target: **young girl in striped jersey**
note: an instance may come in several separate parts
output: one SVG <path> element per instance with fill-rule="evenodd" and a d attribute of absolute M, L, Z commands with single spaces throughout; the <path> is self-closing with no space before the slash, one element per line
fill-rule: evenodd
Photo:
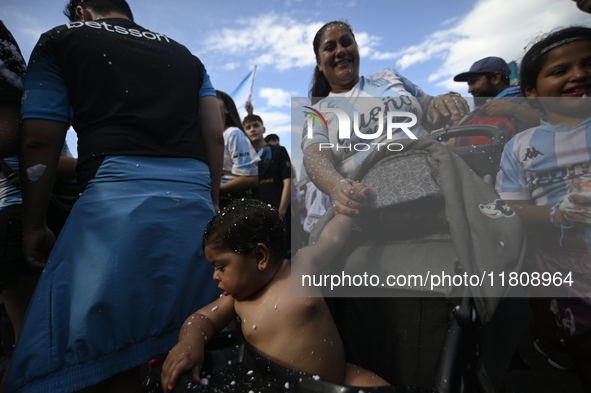
<path fill-rule="evenodd" d="M 497 191 L 521 217 L 536 241 L 532 248 L 532 270 L 539 273 L 559 273 L 564 277 L 571 273 L 572 285 L 558 289 L 551 285 L 531 298 L 535 344 L 539 350 L 547 355 L 551 364 L 562 369 L 576 367 L 587 390 L 591 391 L 591 268 L 586 242 L 585 230 L 591 223 L 591 193 L 588 198 L 580 190 L 580 184 L 591 180 L 591 28 L 573 27 L 551 33 L 533 45 L 524 56 L 521 66 L 521 88 L 524 94 L 543 109 L 545 115 L 539 127 L 532 128 L 517 135 L 506 144 L 496 185 Z"/>

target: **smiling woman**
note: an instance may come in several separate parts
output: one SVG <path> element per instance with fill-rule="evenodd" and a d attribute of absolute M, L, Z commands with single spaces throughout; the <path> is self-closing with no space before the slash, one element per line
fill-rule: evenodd
<path fill-rule="evenodd" d="M 360 60 L 358 47 L 353 32 L 347 24 L 343 23 L 335 23 L 331 22 L 318 32 L 314 40 L 314 48 L 317 58 L 317 67 L 315 70 L 315 76 L 317 80 L 322 74 L 328 83 L 324 88 L 331 88 L 326 92 L 342 93 L 350 91 L 359 79 L 359 70 Z M 326 96 L 324 91 L 315 91 L 310 93 L 314 97 Z"/>
<path fill-rule="evenodd" d="M 386 68 L 366 76 L 360 76 L 360 50 L 351 26 L 344 21 L 332 21 L 321 27 L 313 41 L 316 64 L 310 94 L 315 115 L 326 113 L 326 123 L 309 121 L 304 123 L 302 146 L 304 153 L 304 163 L 308 176 L 319 190 L 330 196 L 333 210 L 337 213 L 350 216 L 357 215 L 369 199 L 362 185 L 349 180 L 356 168 L 374 151 L 392 140 L 422 137 L 428 135 L 428 131 L 442 126 L 453 117 L 458 118 L 470 112 L 467 104 L 460 96 L 448 94 L 432 97 L 392 68 Z M 391 367 L 392 354 L 415 357 L 415 348 L 425 344 L 421 342 L 409 342 L 392 336 L 392 332 L 413 331 L 422 329 L 398 313 L 389 316 L 387 310 L 409 310 L 418 308 L 416 299 L 390 299 L 386 302 L 378 302 L 374 299 L 342 299 L 332 299 L 331 305 L 335 320 L 343 341 L 348 361 L 361 365 L 382 376 L 391 383 L 428 387 L 425 382 L 434 378 L 414 379 L 421 373 L 426 374 L 435 369 L 436 356 L 430 356 L 418 370 L 408 371 Z M 431 307 L 441 309 L 443 314 L 430 313 L 428 324 L 439 318 L 445 319 L 451 303 L 429 303 Z M 341 134 L 340 117 L 353 119 L 353 132 Z M 442 329 L 431 332 L 432 339 L 441 341 L 447 325 L 442 324 Z M 377 327 L 367 335 L 368 326 Z"/>
<path fill-rule="evenodd" d="M 304 165 L 309 176 L 321 191 L 331 196 L 333 207 L 343 214 L 356 214 L 359 208 L 364 205 L 366 198 L 357 191 L 350 181 L 345 180 L 352 172 L 388 135 L 391 140 L 409 137 L 405 129 L 416 136 L 426 136 L 427 130 L 443 126 L 449 119 L 463 116 L 469 112 L 469 107 L 463 99 L 454 95 L 430 96 L 391 67 L 367 76 L 359 76 L 360 62 L 359 49 L 351 26 L 343 21 L 332 21 L 321 27 L 314 37 L 313 44 L 316 62 L 312 83 L 309 93 L 315 108 L 321 112 L 325 108 L 338 108 L 344 110 L 352 118 L 355 110 L 367 121 L 362 121 L 361 132 L 364 136 L 362 141 L 358 135 L 345 140 L 339 138 L 336 131 L 337 127 L 331 127 L 334 117 L 328 116 L 329 128 L 314 127 L 311 137 L 306 138 L 301 142 L 304 153 Z M 390 119 L 381 115 L 389 111 L 404 112 L 407 117 L 398 117 L 396 122 L 407 122 L 409 127 L 395 129 L 393 133 L 375 133 L 379 136 L 371 141 L 372 149 L 357 149 L 349 147 L 356 142 L 364 142 L 386 123 L 392 124 Z M 319 149 L 318 146 L 334 146 L 333 150 Z M 308 135 L 307 123 L 304 128 L 303 135 Z"/>

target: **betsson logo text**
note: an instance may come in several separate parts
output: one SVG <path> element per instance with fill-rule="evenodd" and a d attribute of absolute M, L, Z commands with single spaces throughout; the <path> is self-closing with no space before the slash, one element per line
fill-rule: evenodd
<path fill-rule="evenodd" d="M 356 110 L 353 114 L 353 127 L 351 127 L 351 122 L 347 113 L 341 109 L 331 108 L 325 108 L 321 112 L 311 107 L 304 107 L 314 112 L 304 112 L 310 116 L 307 117 L 307 139 L 313 139 L 313 123 L 314 119 L 325 131 L 328 127 L 328 124 L 322 113 L 332 113 L 337 117 L 338 123 L 338 139 L 343 141 L 351 138 L 351 128 L 356 136 L 364 140 L 374 140 L 381 137 L 384 130 L 383 113 L 379 112 L 377 121 L 378 127 L 374 133 L 364 133 L 360 132 L 360 126 L 359 114 Z M 419 139 L 408 129 L 417 123 L 417 119 L 416 115 L 410 112 L 404 112 L 396 111 L 387 113 L 386 124 L 386 136 L 388 140 L 393 140 L 393 131 L 399 129 L 403 131 L 410 139 Z M 370 150 L 370 145 L 377 145 L 378 151 L 381 145 L 386 145 L 389 151 L 398 151 L 402 150 L 403 145 L 395 143 L 355 143 L 353 150 L 360 151 Z M 324 148 L 329 149 L 335 148 L 334 144 L 330 143 L 320 143 L 320 151 Z M 403 117 L 410 118 L 411 122 L 395 122 L 394 119 Z M 340 148 L 343 149 L 351 149 L 351 145 Z M 340 150 L 337 144 L 336 149 Z M 399 148 L 394 148 L 396 144 Z"/>
<path fill-rule="evenodd" d="M 145 38 L 150 40 L 154 40 L 170 42 L 169 38 L 162 34 L 145 31 L 141 32 L 135 29 L 128 29 L 124 27 L 109 24 L 105 22 L 88 21 L 86 22 L 73 22 L 66 25 L 68 29 L 79 28 L 85 26 L 97 29 L 103 29 L 109 32 L 115 32 L 124 35 L 129 35 L 141 38 Z"/>

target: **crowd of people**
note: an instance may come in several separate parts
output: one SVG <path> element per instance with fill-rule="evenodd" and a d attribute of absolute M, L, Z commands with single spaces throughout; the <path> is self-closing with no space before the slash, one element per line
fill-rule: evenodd
<path fill-rule="evenodd" d="M 354 134 L 343 140 L 335 116 L 327 116 L 327 124 L 305 121 L 302 141 L 304 186 L 295 183 L 289 155 L 275 134 L 267 135 L 263 120 L 248 103 L 248 115 L 242 119 L 231 96 L 214 88 L 203 63 L 181 44 L 136 24 L 126 0 L 69 0 L 64 13 L 71 22 L 42 34 L 27 66 L 10 31 L 0 22 L 0 150 L 2 154 L 0 221 L 2 225 L 0 271 L 2 300 L 17 342 L 12 354 L 6 344 L 10 338 L 2 328 L 5 353 L 12 356 L 0 387 L 4 392 L 140 392 L 140 365 L 158 354 L 170 352 L 162 372 L 163 391 L 172 391 L 180 374 L 189 370 L 199 382 L 205 344 L 238 316 L 244 339 L 264 355 L 282 365 L 338 383 L 357 386 L 412 385 L 428 388 L 432 383 L 443 338 L 456 303 L 454 299 L 392 298 L 351 298 L 327 302 L 314 290 L 304 299 L 291 296 L 293 266 L 303 266 L 304 272 L 322 273 L 349 242 L 348 237 L 375 200 L 376 190 L 353 178 L 359 167 L 368 163 L 381 143 L 427 139 L 432 131 L 467 125 L 492 125 L 502 130 L 507 139 L 494 188 L 508 216 L 517 214 L 529 235 L 528 263 L 538 272 L 574 271 L 579 278 L 590 275 L 587 228 L 591 223 L 591 171 L 591 28 L 571 27 L 554 31 L 532 43 L 521 61 L 519 86 L 510 86 L 508 64 L 497 56 L 480 59 L 453 80 L 466 83 L 475 100 L 473 110 L 457 92 L 431 96 L 391 67 L 360 76 L 360 51 L 352 27 L 344 21 L 327 22 L 314 36 L 311 53 L 316 59 L 309 95 L 315 113 L 342 111 L 352 117 L 362 114 Z M 566 296 L 529 298 L 535 346 L 557 367 L 577 370 L 587 391 L 591 391 L 591 286 L 583 279 Z M 46 221 L 56 180 L 77 181 L 80 194 L 59 234 Z M 70 125 L 78 134 L 78 160 L 68 156 L 64 140 Z M 500 391 L 509 364 L 485 377 L 494 391 Z M 391 333 L 417 330 L 429 332 L 414 345 Z M 443 149 L 491 143 L 485 138 L 460 138 Z M 421 362 L 400 365 L 409 350 L 421 352 Z M 591 13 L 591 1 L 577 0 L 576 6 Z M 367 149 L 343 148 L 372 139 Z M 308 247 L 307 235 L 315 230 L 317 234 Z M 395 119 L 380 114 L 396 111 Z"/>

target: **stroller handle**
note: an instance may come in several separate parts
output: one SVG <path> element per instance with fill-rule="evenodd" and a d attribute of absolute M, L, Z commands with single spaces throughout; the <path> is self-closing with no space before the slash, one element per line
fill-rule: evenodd
<path fill-rule="evenodd" d="M 491 138 L 491 142 L 490 145 L 496 145 L 503 146 L 507 139 L 503 132 L 497 127 L 490 125 L 468 125 L 464 126 L 458 126 L 447 129 L 435 131 L 429 137 L 440 142 L 444 142 L 456 137 L 469 136 L 485 136 Z"/>

